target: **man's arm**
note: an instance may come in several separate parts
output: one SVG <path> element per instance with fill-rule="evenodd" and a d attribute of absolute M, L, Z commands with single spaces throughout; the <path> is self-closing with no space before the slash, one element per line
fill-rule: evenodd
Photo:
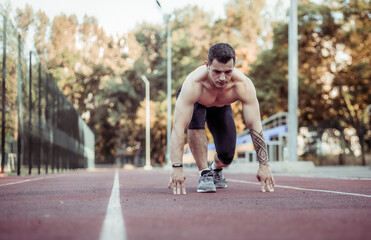
<path fill-rule="evenodd" d="M 180 95 L 177 100 L 174 113 L 174 117 L 173 126 L 171 134 L 170 157 L 172 164 L 177 163 L 183 163 L 184 144 L 185 136 L 185 131 L 191 119 L 193 112 L 193 104 L 187 104 L 186 100 Z"/>
<path fill-rule="evenodd" d="M 170 158 L 172 164 L 182 164 L 183 162 L 184 145 L 185 137 L 185 131 L 188 125 L 191 120 L 193 114 L 194 104 L 196 101 L 195 96 L 197 96 L 193 90 L 198 88 L 196 86 L 192 87 L 189 82 L 186 81 L 184 84 L 176 102 L 174 114 L 173 129 L 172 127 L 170 150 Z M 184 182 L 186 178 L 183 171 L 183 167 L 173 167 L 171 172 L 170 179 L 168 186 L 169 189 L 173 188 L 173 193 L 178 195 L 182 191 L 183 194 L 187 194 L 186 193 Z"/>
<path fill-rule="evenodd" d="M 242 107 L 243 109 L 243 117 L 246 125 L 249 130 L 250 128 L 250 133 L 255 150 L 256 151 L 258 160 L 260 165 L 267 165 L 268 163 L 268 155 L 266 142 L 263 136 L 258 102 L 256 98 L 251 97 L 250 101 L 244 102 Z"/>
<path fill-rule="evenodd" d="M 261 182 L 261 189 L 264 193 L 266 186 L 270 192 L 274 191 L 275 182 L 270 169 L 268 162 L 268 156 L 267 145 L 262 132 L 262 128 L 260 115 L 259 104 L 256 95 L 255 89 L 250 79 L 246 79 L 244 88 L 241 88 L 243 92 L 241 96 L 244 96 L 241 98 L 243 117 L 246 125 L 250 130 L 251 137 L 256 152 L 259 163 L 259 167 L 257 175 L 257 179 Z"/>
<path fill-rule="evenodd" d="M 267 145 L 263 135 L 262 130 L 260 133 L 255 130 L 251 128 L 250 131 L 250 133 L 254 147 L 256 151 L 258 160 L 260 164 L 265 165 L 267 165 L 269 160 L 268 161 Z"/>

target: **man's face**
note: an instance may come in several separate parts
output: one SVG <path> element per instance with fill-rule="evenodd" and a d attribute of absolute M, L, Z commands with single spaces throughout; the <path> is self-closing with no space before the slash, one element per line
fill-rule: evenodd
<path fill-rule="evenodd" d="M 210 66 L 207 64 L 210 78 L 217 88 L 222 88 L 229 82 L 232 77 L 232 73 L 234 68 L 233 59 L 231 59 L 226 63 L 225 64 L 220 62 L 215 59 L 214 59 Z"/>

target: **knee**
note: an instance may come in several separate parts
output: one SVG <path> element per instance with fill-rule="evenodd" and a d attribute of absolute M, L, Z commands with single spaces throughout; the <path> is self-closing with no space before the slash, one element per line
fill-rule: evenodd
<path fill-rule="evenodd" d="M 223 164 L 227 166 L 230 165 L 233 160 L 234 156 L 234 152 L 221 152 L 223 153 L 218 153 L 217 156 L 218 160 Z"/>

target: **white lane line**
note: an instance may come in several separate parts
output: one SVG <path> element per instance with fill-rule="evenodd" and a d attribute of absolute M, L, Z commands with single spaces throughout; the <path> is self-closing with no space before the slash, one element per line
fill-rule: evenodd
<path fill-rule="evenodd" d="M 349 180 L 358 180 L 371 181 L 371 178 L 369 177 L 344 177 L 332 176 L 310 175 L 304 175 L 298 174 L 294 175 L 288 174 L 274 174 L 274 176 L 283 176 L 294 177 L 311 178 L 317 178 L 332 179 Z"/>
<path fill-rule="evenodd" d="M 7 186 L 17 184 L 30 182 L 35 181 L 47 179 L 58 177 L 63 176 L 61 175 L 57 176 L 53 175 L 55 176 L 43 177 L 35 178 L 23 180 L 15 182 L 6 183 L 2 184 L 0 184 L 0 187 L 5 186 Z"/>
<path fill-rule="evenodd" d="M 126 240 L 126 232 L 125 227 L 120 200 L 119 183 L 118 170 L 116 170 L 114 180 L 114 182 L 105 218 L 103 224 L 102 230 L 101 231 L 100 240 Z"/>
<path fill-rule="evenodd" d="M 336 191 L 327 190 L 315 189 L 305 188 L 286 186 L 280 185 L 276 185 L 276 187 L 281 188 L 297 190 L 306 191 L 320 192 L 337 194 L 354 196 L 365 197 L 371 198 L 371 195 L 361 194 L 356 193 L 352 193 Z M 260 185 L 260 183 L 247 181 L 231 179 L 228 179 L 228 181 L 242 183 L 258 185 Z"/>

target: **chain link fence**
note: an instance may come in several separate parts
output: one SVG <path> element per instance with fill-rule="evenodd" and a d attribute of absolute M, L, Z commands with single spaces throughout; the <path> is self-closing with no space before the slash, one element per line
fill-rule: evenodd
<path fill-rule="evenodd" d="M 28 48 L 17 29 L 6 15 L 6 11 L 2 10 L 0 17 L 0 33 L 1 51 L 0 66 L 2 70 L 2 75 L 0 88 L 1 104 L 1 114 L 0 118 L 1 124 L 1 172 L 18 174 L 51 173 L 72 169 L 83 168 L 93 168 L 95 157 L 94 149 L 95 137 L 91 130 L 68 101 L 66 97 L 59 89 L 55 81 L 46 68 L 41 62 L 36 53 Z"/>

